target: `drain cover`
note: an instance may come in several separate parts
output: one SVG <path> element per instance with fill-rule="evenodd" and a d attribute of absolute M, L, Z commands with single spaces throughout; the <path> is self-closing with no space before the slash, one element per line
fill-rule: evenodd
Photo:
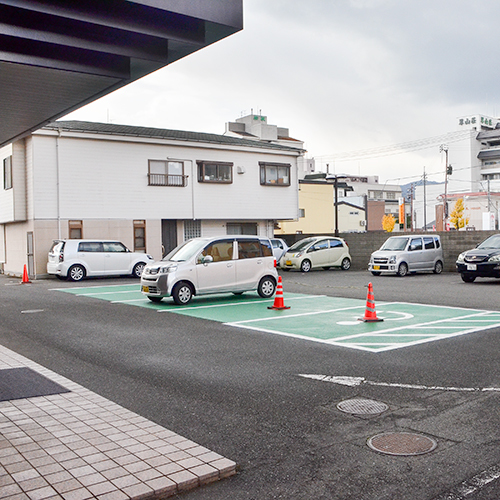
<path fill-rule="evenodd" d="M 367 399 L 349 399 L 341 402 L 337 404 L 337 408 L 341 411 L 352 414 L 357 415 L 373 415 L 380 414 L 387 410 L 389 406 L 384 403 L 379 402 Z"/>
<path fill-rule="evenodd" d="M 431 452 L 437 447 L 437 442 L 429 437 L 419 434 L 400 432 L 393 433 L 385 433 L 377 435 L 369 439 L 367 443 L 369 447 L 376 451 L 386 454 L 404 456 L 419 455 Z"/>

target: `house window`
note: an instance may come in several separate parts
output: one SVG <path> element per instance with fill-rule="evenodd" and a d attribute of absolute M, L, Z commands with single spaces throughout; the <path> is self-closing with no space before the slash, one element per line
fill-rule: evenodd
<path fill-rule="evenodd" d="M 12 187 L 12 156 L 9 156 L 3 160 L 3 178 L 4 188 L 5 190 L 13 188 Z"/>
<path fill-rule="evenodd" d="M 213 162 L 197 161 L 198 169 L 198 182 L 217 183 L 232 183 L 233 181 L 232 173 L 233 167 L 233 163 L 221 162 Z"/>
<path fill-rule="evenodd" d="M 79 220 L 70 220 L 68 223 L 69 235 L 69 239 L 82 239 L 83 237 L 83 221 Z"/>
<path fill-rule="evenodd" d="M 396 198 L 396 193 L 394 192 L 387 192 L 386 195 L 386 199 L 388 199 L 395 200 Z"/>
<path fill-rule="evenodd" d="M 301 208 L 299 208 L 299 218 L 304 218 L 305 216 L 305 209 Z"/>
<path fill-rule="evenodd" d="M 184 222 L 184 240 L 186 241 L 193 238 L 201 237 L 201 220 L 187 220 L 185 221 Z"/>
<path fill-rule="evenodd" d="M 176 161 L 156 160 L 149 160 L 148 165 L 148 185 L 153 186 L 166 186 L 185 187 L 187 184 L 187 177 L 189 176 L 184 175 L 184 166 L 183 162 Z"/>
<path fill-rule="evenodd" d="M 226 234 L 231 235 L 257 235 L 257 223 L 226 223 Z"/>
<path fill-rule="evenodd" d="M 290 164 L 267 163 L 263 162 L 259 162 L 260 170 L 260 185 L 285 186 L 290 186 Z"/>
<path fill-rule="evenodd" d="M 146 225 L 145 220 L 133 220 L 134 240 L 134 252 L 146 252 L 146 237 L 145 233 L 146 229 Z"/>

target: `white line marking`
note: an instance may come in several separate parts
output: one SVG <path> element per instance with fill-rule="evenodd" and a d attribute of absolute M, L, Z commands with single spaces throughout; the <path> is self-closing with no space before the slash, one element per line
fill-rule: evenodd
<path fill-rule="evenodd" d="M 477 493 L 486 485 L 500 478 L 500 465 L 494 465 L 454 487 L 450 490 L 434 498 L 434 500 L 447 500 L 451 499 L 456 500 L 464 500 L 472 494 Z"/>
<path fill-rule="evenodd" d="M 182 307 L 179 309 L 176 308 L 172 309 L 165 309 L 159 310 L 156 312 L 171 312 L 202 309 L 229 307 L 234 306 L 253 304 L 259 303 L 261 304 L 268 303 L 272 303 L 275 299 L 264 300 L 254 299 L 256 300 L 241 302 L 236 302 L 221 304 L 216 304 L 201 306 L 194 305 L 189 307 Z M 308 296 L 292 297 L 287 299 L 287 302 L 291 300 L 301 300 L 308 299 L 320 297 L 325 297 L 324 295 L 322 296 Z M 249 321 L 260 321 L 260 319 L 255 320 L 246 320 Z"/>
<path fill-rule="evenodd" d="M 77 290 L 83 290 L 95 288 L 101 288 L 122 287 L 138 287 L 141 285 L 131 284 L 126 285 L 120 284 L 122 285 L 100 285 L 81 287 L 72 287 L 58 288 L 50 289 L 48 290 L 55 291 Z"/>
<path fill-rule="evenodd" d="M 365 309 L 365 305 L 361 305 L 357 306 L 352 306 L 333 309 L 324 310 L 320 311 L 315 311 L 303 313 L 291 314 L 280 316 L 273 316 L 269 317 L 238 321 L 230 324 L 234 326 L 242 324 L 246 324 L 254 322 L 268 321 L 273 320 L 282 320 L 299 317 L 310 316 L 332 313 L 343 311 L 353 310 L 360 309 Z"/>
<path fill-rule="evenodd" d="M 362 385 L 363 384 L 374 386 L 378 386 L 399 388 L 425 390 L 453 391 L 466 392 L 500 392 L 500 388 L 493 387 L 481 388 L 454 387 L 434 386 L 428 386 L 412 384 L 390 383 L 370 381 L 363 377 L 333 376 L 313 374 L 299 374 L 299 376 L 315 380 L 333 383 L 340 385 L 345 385 L 353 387 Z"/>
<path fill-rule="evenodd" d="M 33 313 L 44 312 L 44 310 L 42 309 L 34 309 L 32 310 L 25 310 L 21 311 L 21 314 L 28 314 Z"/>

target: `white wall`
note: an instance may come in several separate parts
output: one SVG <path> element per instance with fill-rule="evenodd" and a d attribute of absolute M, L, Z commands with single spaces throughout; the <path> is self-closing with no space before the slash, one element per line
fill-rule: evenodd
<path fill-rule="evenodd" d="M 119 140 L 90 139 L 62 136 L 59 140 L 59 160 L 57 156 L 56 135 L 36 134 L 34 138 L 34 193 L 35 201 L 34 212 L 36 218 L 57 218 L 57 165 L 59 165 L 59 203 L 60 217 L 67 219 L 98 219 L 105 218 L 146 219 L 154 218 L 183 219 L 291 219 L 296 217 L 298 209 L 296 155 L 276 154 L 252 148 L 248 151 L 229 150 L 211 146 L 163 144 L 159 141 L 141 142 L 127 142 Z M 185 174 L 189 175 L 187 187 L 148 186 L 148 159 L 166 159 L 166 157 L 193 160 L 185 162 Z M 198 183 L 196 160 L 215 160 L 233 163 L 233 184 Z M 291 163 L 291 186 L 260 186 L 259 161 Z M 245 174 L 237 174 L 237 166 L 244 166 Z"/>

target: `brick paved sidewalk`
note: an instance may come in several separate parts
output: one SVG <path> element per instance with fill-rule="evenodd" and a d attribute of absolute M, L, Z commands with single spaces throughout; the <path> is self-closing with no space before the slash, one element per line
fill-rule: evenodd
<path fill-rule="evenodd" d="M 186 490 L 228 477 L 236 473 L 235 463 L 124 408 L 40 366 L 0 345 L 0 370 L 25 367 L 55 382 L 70 392 L 0 402 L 0 499 L 17 500 L 41 500 L 50 499 L 83 500 L 91 498 L 114 500 L 164 498 Z"/>

